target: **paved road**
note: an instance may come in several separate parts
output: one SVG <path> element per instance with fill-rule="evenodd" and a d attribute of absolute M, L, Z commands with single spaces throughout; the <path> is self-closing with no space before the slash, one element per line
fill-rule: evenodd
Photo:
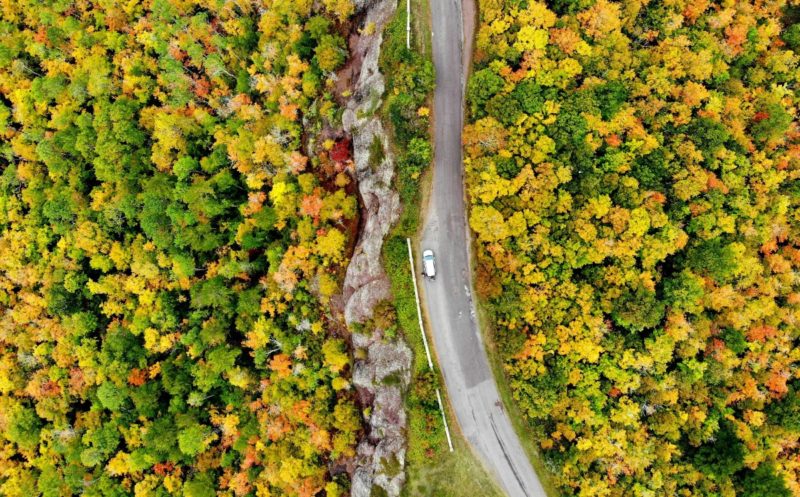
<path fill-rule="evenodd" d="M 423 248 L 432 248 L 437 255 L 437 277 L 435 281 L 425 281 L 424 287 L 434 344 L 452 405 L 462 432 L 494 475 L 509 497 L 547 497 L 503 409 L 477 324 L 471 293 L 471 275 L 463 185 L 461 134 L 463 119 L 462 5 L 460 0 L 432 0 L 433 52 L 437 75 L 435 98 L 435 164 L 432 194 L 422 240 Z"/>

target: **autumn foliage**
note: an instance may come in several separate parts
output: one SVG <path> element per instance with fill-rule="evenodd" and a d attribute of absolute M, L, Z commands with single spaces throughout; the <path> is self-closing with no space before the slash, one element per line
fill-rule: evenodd
<path fill-rule="evenodd" d="M 350 0 L 233 2 L 178 0 L 42 2 L 20 0 L 0 4 L 0 494 L 7 496 L 277 496 L 345 495 L 349 486 L 348 467 L 362 423 L 350 386 L 350 358 L 341 325 L 331 311 L 330 297 L 338 292 L 357 201 L 348 191 L 351 163 L 345 146 L 331 162 L 323 142 L 340 135 L 337 106 L 330 92 L 332 73 L 348 56 L 343 38 L 353 6 Z"/>
<path fill-rule="evenodd" d="M 468 85 L 469 124 L 464 131 L 471 226 L 476 236 L 480 293 L 489 299 L 508 382 L 565 496 L 800 496 L 800 377 L 798 373 L 800 234 L 800 134 L 797 125 L 798 50 L 800 46 L 798 6 L 784 2 L 738 1 L 484 0 L 481 5 L 475 69 Z"/>

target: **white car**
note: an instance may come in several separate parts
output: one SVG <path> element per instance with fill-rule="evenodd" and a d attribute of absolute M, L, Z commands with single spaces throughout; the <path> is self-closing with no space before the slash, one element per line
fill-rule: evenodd
<path fill-rule="evenodd" d="M 435 263 L 435 259 L 433 251 L 429 249 L 423 250 L 423 275 L 434 280 L 436 275 Z"/>

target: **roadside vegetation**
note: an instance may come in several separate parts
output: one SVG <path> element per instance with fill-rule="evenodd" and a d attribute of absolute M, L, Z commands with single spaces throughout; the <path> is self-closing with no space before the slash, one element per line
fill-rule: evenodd
<path fill-rule="evenodd" d="M 478 323 L 483 336 L 492 373 L 497 380 L 497 386 L 501 401 L 522 446 L 547 496 L 556 497 L 563 495 L 555 483 L 553 467 L 551 461 L 543 457 L 542 450 L 537 441 L 530 433 L 537 432 L 530 419 L 524 415 L 507 379 L 503 358 L 498 349 L 497 337 L 491 304 L 483 298 L 479 297 L 476 302 Z"/>
<path fill-rule="evenodd" d="M 395 184 L 403 205 L 403 211 L 395 233 L 399 236 L 416 233 L 419 221 L 420 187 L 423 183 L 423 175 L 428 169 L 433 157 L 430 129 L 432 95 L 435 83 L 435 75 L 429 46 L 427 42 L 429 29 L 427 0 L 413 0 L 412 5 L 412 43 L 411 50 L 406 49 L 406 1 L 399 1 L 395 17 L 386 27 L 381 52 L 380 67 L 386 78 L 385 101 L 381 110 L 383 118 L 392 135 L 392 141 L 396 162 Z"/>
<path fill-rule="evenodd" d="M 350 360 L 343 323 L 331 310 L 357 226 L 357 202 L 353 192 L 349 143 L 340 137 L 339 111 L 332 95 L 333 72 L 344 63 L 351 1 L 210 2 L 155 0 L 139 2 L 4 2 L 0 8 L 0 492 L 7 497 L 221 495 L 345 496 L 350 492 L 346 466 L 355 452 L 362 417 L 350 385 Z"/>
<path fill-rule="evenodd" d="M 471 227 L 476 237 L 476 290 L 485 303 L 497 354 L 513 398 L 561 493 L 576 496 L 692 496 L 787 497 L 800 495 L 800 387 L 798 345 L 800 218 L 797 100 L 799 9 L 795 4 L 752 2 L 522 1 L 483 0 L 476 43 L 475 70 L 468 86 L 469 123 L 464 132 Z"/>
<path fill-rule="evenodd" d="M 438 369 L 429 371 L 418 321 L 406 239 L 416 238 L 420 220 L 420 205 L 429 180 L 432 149 L 430 130 L 434 76 L 429 35 L 428 5 L 426 0 L 412 0 L 412 50 L 406 50 L 406 16 L 405 1 L 399 1 L 396 17 L 386 28 L 382 47 L 381 68 L 387 79 L 386 99 L 381 111 L 391 133 L 396 162 L 395 184 L 403 206 L 401 217 L 386 242 L 384 250 L 384 266 L 391 280 L 398 324 L 414 354 L 412 380 L 406 403 L 409 422 L 407 464 L 408 479 L 403 494 L 411 497 L 421 496 L 444 497 L 501 496 L 500 492 L 460 435 L 451 412 L 447 410 L 455 451 L 450 453 L 436 396 L 436 387 L 442 389 L 443 401 L 448 406 Z"/>

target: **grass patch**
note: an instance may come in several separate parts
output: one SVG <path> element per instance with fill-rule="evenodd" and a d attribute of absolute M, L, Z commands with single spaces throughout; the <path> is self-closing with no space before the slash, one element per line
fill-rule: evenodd
<path fill-rule="evenodd" d="M 503 493 L 488 476 L 484 469 L 474 456 L 464 440 L 458 436 L 454 436 L 454 453 L 447 452 L 437 455 L 435 459 L 430 459 L 424 464 L 410 465 L 408 472 L 408 480 L 403 492 L 404 497 L 504 497 Z"/>
<path fill-rule="evenodd" d="M 415 352 L 414 365 L 414 372 L 427 371 L 427 362 L 417 316 L 413 282 L 410 272 L 407 244 L 404 233 L 397 233 L 397 227 L 394 234 L 385 242 L 383 257 L 385 268 L 391 281 L 398 323 L 406 336 L 406 340 Z M 420 350 L 422 354 L 415 354 Z"/>
<path fill-rule="evenodd" d="M 369 163 L 373 171 L 377 169 L 383 161 L 385 157 L 384 149 L 383 144 L 379 136 L 374 136 L 369 148 Z"/>
<path fill-rule="evenodd" d="M 402 469 L 402 467 L 399 461 L 395 455 L 390 456 L 392 457 L 382 459 L 381 463 L 383 473 L 392 478 L 400 473 Z"/>

